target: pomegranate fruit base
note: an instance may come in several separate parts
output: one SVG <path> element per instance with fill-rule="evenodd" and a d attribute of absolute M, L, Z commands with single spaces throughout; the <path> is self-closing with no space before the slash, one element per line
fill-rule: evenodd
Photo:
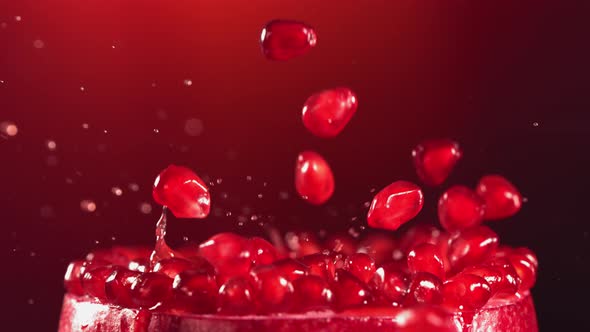
<path fill-rule="evenodd" d="M 292 332 L 321 331 L 331 332 L 342 331 L 402 331 L 394 320 L 385 316 L 375 317 L 363 317 L 321 313 L 317 314 L 312 313 L 297 315 L 267 316 L 232 316 L 184 314 L 180 315 L 158 312 L 139 311 L 100 303 L 87 297 L 79 297 L 69 294 L 65 294 L 58 332 L 72 332 L 76 331 L 97 332 L 220 332 L 228 331 L 237 332 L 256 331 L 260 332 L 271 331 Z M 538 326 L 532 297 L 527 294 L 522 297 L 509 301 L 491 301 L 484 308 L 474 315 L 471 325 L 464 324 L 462 318 L 456 317 L 457 322 L 463 327 L 464 331 L 538 332 Z"/>

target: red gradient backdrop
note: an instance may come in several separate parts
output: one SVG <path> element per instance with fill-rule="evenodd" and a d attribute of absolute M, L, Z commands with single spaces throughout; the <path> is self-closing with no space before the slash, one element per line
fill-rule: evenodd
<path fill-rule="evenodd" d="M 416 1 L 404 0 L 196 1 L 0 0 L 0 121 L 13 120 L 20 130 L 15 137 L 0 137 L 0 170 L 3 247 L 3 317 L 12 331 L 55 331 L 63 292 L 61 282 L 66 263 L 94 248 L 119 244 L 151 244 L 158 210 L 142 215 L 137 205 L 151 201 L 150 190 L 155 175 L 171 162 L 186 165 L 210 179 L 224 179 L 212 188 L 216 214 L 204 221 L 172 220 L 169 233 L 171 244 L 200 240 L 221 229 L 251 234 L 263 232 L 257 221 L 238 226 L 240 216 L 262 215 L 261 219 L 284 230 L 299 228 L 342 230 L 362 227 L 371 188 L 380 188 L 398 179 L 417 181 L 409 157 L 412 146 L 424 138 L 449 137 L 460 140 L 466 154 L 449 181 L 472 185 L 486 172 L 502 173 L 515 182 L 529 201 L 514 219 L 491 224 L 507 243 L 532 247 L 539 255 L 542 268 L 535 294 L 541 328 L 551 330 L 566 314 L 582 325 L 581 310 L 562 305 L 587 277 L 589 227 L 582 209 L 586 171 L 588 89 L 587 10 L 572 1 Z M 359 95 L 359 110 L 347 127 L 336 139 L 321 140 L 306 132 L 300 120 L 301 106 L 308 96 L 320 89 L 347 85 Z M 259 50 L 259 32 L 264 23 L 277 17 L 306 21 L 318 30 L 318 46 L 307 56 L 286 62 L 266 61 Z M 296 153 L 306 149 L 318 150 L 331 163 L 336 179 L 335 196 L 323 207 L 308 206 L 294 195 L 293 176 Z M 439 190 L 426 190 L 425 208 L 418 219 L 432 222 Z M 188 119 L 200 119 L 204 129 L 199 136 L 186 135 L 185 124 Z M 97 202 L 95 213 L 82 212 L 79 205 L 84 198 Z M 49 152 L 45 140 L 55 140 L 57 149 Z M 124 190 L 120 198 L 110 191 L 116 185 Z M 128 190 L 130 182 L 139 184 L 139 192 Z"/>

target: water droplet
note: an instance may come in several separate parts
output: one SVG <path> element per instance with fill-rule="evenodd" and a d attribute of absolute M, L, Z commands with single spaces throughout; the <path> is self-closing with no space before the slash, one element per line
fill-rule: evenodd
<path fill-rule="evenodd" d="M 51 151 L 57 150 L 56 149 L 56 142 L 52 140 L 47 140 L 46 143 L 47 148 Z"/>
<path fill-rule="evenodd" d="M 183 82 L 184 85 L 187 86 L 192 86 L 193 83 L 191 79 L 185 79 Z"/>
<path fill-rule="evenodd" d="M 368 201 L 363 203 L 363 207 L 368 208 L 369 208 L 371 204 L 372 203 Z"/>
<path fill-rule="evenodd" d="M 116 241 L 117 238 L 114 236 L 112 236 L 111 239 L 112 241 Z"/>
<path fill-rule="evenodd" d="M 195 118 L 189 118 L 185 123 L 184 130 L 187 135 L 192 136 L 198 136 L 202 134 L 204 127 L 202 120 Z"/>
<path fill-rule="evenodd" d="M 41 49 L 44 48 L 45 45 L 43 41 L 39 39 L 33 41 L 33 47 L 37 49 Z"/>
<path fill-rule="evenodd" d="M 222 178 L 218 178 L 217 180 L 216 178 L 216 182 L 218 185 L 222 183 L 223 179 L 222 181 Z"/>
<path fill-rule="evenodd" d="M 130 183 L 128 186 L 128 187 L 131 191 L 136 192 L 140 190 L 138 189 L 140 189 L 138 184 L 136 183 Z"/>
<path fill-rule="evenodd" d="M 34 299 L 28 299 L 27 302 L 27 304 L 32 305 L 35 303 Z"/>
<path fill-rule="evenodd" d="M 522 200 L 523 203 L 527 203 L 528 201 L 528 197 L 523 197 Z"/>
<path fill-rule="evenodd" d="M 281 191 L 280 193 L 279 191 L 279 199 L 284 200 L 290 199 L 289 198 L 289 193 L 285 191 Z"/>
<path fill-rule="evenodd" d="M 248 182 L 252 181 L 252 176 L 246 176 L 246 181 L 248 181 Z"/>
<path fill-rule="evenodd" d="M 361 235 L 360 234 L 354 227 L 350 227 L 352 228 L 349 228 L 348 232 L 353 238 L 357 238 Z"/>
<path fill-rule="evenodd" d="M 31 251 L 29 255 L 31 256 L 29 257 L 36 257 L 37 253 L 36 255 L 36 252 Z"/>
<path fill-rule="evenodd" d="M 80 91 L 84 92 L 85 91 L 85 87 L 84 86 L 80 86 Z"/>
<path fill-rule="evenodd" d="M 96 211 L 97 207 L 95 202 L 91 200 L 83 200 L 80 202 L 80 206 L 82 210 L 82 211 L 90 213 Z"/>
<path fill-rule="evenodd" d="M 226 217 L 229 217 L 233 214 L 231 213 L 233 212 L 229 211 L 227 212 L 226 213 Z"/>
<path fill-rule="evenodd" d="M 16 16 L 15 17 L 15 21 L 19 22 L 22 21 L 22 17 L 18 15 Z"/>
<path fill-rule="evenodd" d="M 152 88 L 154 88 L 158 85 L 157 84 L 156 82 L 152 82 L 151 85 Z"/>
<path fill-rule="evenodd" d="M 11 121 L 5 121 L 0 123 L 0 134 L 4 134 L 10 137 L 13 137 L 17 135 L 19 130 L 15 123 Z"/>
<path fill-rule="evenodd" d="M 263 198 L 263 194 L 260 193 L 256 196 L 260 199 L 262 199 Z"/>
<path fill-rule="evenodd" d="M 224 192 L 222 193 L 221 194 L 221 198 L 226 199 L 229 197 L 228 193 Z"/>
<path fill-rule="evenodd" d="M 65 177 L 65 182 L 68 184 L 73 184 L 73 179 L 68 177 L 66 179 Z"/>
<path fill-rule="evenodd" d="M 141 213 L 146 214 L 150 214 L 152 211 L 152 207 L 150 203 L 144 202 L 140 204 L 139 209 Z"/>
<path fill-rule="evenodd" d="M 536 121 L 532 123 L 533 128 L 534 127 L 538 127 L 539 126 L 539 122 L 536 122 Z"/>
<path fill-rule="evenodd" d="M 184 242 L 188 242 L 189 240 L 190 239 L 186 236 L 182 236 L 184 237 L 182 238 Z"/>
<path fill-rule="evenodd" d="M 153 132 L 157 134 L 158 132 L 159 134 L 159 129 L 155 128 L 154 127 Z"/>
<path fill-rule="evenodd" d="M 82 126 L 83 129 L 88 129 L 89 128 L 89 124 L 87 123 L 83 123 Z"/>
<path fill-rule="evenodd" d="M 116 186 L 111 188 L 111 192 L 116 196 L 122 196 L 123 192 L 121 188 Z"/>

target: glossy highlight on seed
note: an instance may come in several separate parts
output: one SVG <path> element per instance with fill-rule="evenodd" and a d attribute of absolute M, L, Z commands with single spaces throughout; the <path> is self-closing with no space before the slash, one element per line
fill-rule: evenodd
<path fill-rule="evenodd" d="M 290 20 L 273 20 L 266 24 L 261 31 L 260 40 L 263 53 L 267 59 L 272 60 L 285 61 L 308 53 L 317 44 L 317 35 L 313 28 L 302 22 Z"/>
<path fill-rule="evenodd" d="M 331 138 L 337 136 L 345 127 L 355 113 L 358 107 L 358 99 L 354 92 L 348 88 L 342 87 L 334 89 L 325 90 L 312 95 L 306 101 L 302 110 L 302 120 L 304 125 L 310 132 L 316 136 L 324 138 Z"/>
<path fill-rule="evenodd" d="M 396 230 L 403 224 L 415 217 L 422 209 L 424 201 L 423 195 L 421 189 L 413 183 L 405 181 L 396 181 L 383 189 L 375 196 L 372 202 L 368 213 L 367 220 L 370 227 L 391 230 Z"/>
<path fill-rule="evenodd" d="M 314 205 L 320 205 L 326 202 L 333 194 L 335 185 L 334 177 L 331 169 L 328 163 L 322 156 L 315 152 L 311 151 L 304 151 L 298 155 L 295 171 L 295 186 L 298 193 L 304 200 Z"/>
<path fill-rule="evenodd" d="M 210 195 L 209 190 L 205 183 L 198 175 L 188 168 L 182 166 L 170 165 L 157 176 L 154 183 L 152 194 L 155 201 L 159 204 L 168 207 L 173 214 L 179 218 L 203 218 L 207 217 L 210 211 Z"/>

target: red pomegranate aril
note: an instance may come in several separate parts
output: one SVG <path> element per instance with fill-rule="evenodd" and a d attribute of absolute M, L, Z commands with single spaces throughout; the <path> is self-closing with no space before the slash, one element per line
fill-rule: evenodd
<path fill-rule="evenodd" d="M 409 290 L 404 302 L 406 306 L 409 306 L 417 304 L 440 304 L 442 301 L 442 289 L 443 283 L 438 277 L 430 273 L 424 272 L 418 272 L 412 276 L 412 280 L 409 286 Z"/>
<path fill-rule="evenodd" d="M 485 205 L 483 199 L 476 195 L 476 193 L 467 187 L 458 185 L 450 188 L 440 197 L 438 204 L 438 214 L 440 222 L 443 228 L 450 232 L 464 229 L 476 226 L 482 222 L 485 211 Z"/>
<path fill-rule="evenodd" d="M 244 238 L 238 235 L 231 233 L 219 233 L 201 244 L 199 250 L 200 255 L 213 265 L 218 273 L 224 276 L 233 277 L 231 276 L 247 275 L 251 266 L 251 262 L 250 253 L 248 249 L 248 241 Z"/>
<path fill-rule="evenodd" d="M 515 254 L 524 255 L 531 264 L 536 268 L 538 268 L 538 260 L 536 255 L 533 251 L 528 248 L 522 247 L 517 248 L 513 249 L 512 253 Z"/>
<path fill-rule="evenodd" d="M 422 192 L 419 187 L 412 183 L 405 181 L 396 181 L 384 188 L 374 197 L 367 216 L 367 220 L 370 227 L 391 230 L 397 230 L 403 224 L 415 217 L 422 209 L 424 200 Z"/>
<path fill-rule="evenodd" d="M 334 283 L 331 286 L 334 296 L 333 302 L 336 308 L 340 310 L 349 307 L 365 304 L 369 302 L 371 298 L 371 294 L 368 286 L 346 270 L 340 269 L 336 271 Z"/>
<path fill-rule="evenodd" d="M 373 291 L 373 294 L 378 294 L 384 297 L 389 302 L 401 303 L 407 294 L 410 280 L 406 274 L 399 270 L 397 264 L 385 264 L 377 269 L 374 275 L 368 283 L 369 288 Z"/>
<path fill-rule="evenodd" d="M 445 269 L 443 257 L 438 246 L 428 243 L 424 243 L 414 247 L 407 256 L 407 262 L 409 271 L 413 274 L 419 272 L 427 272 L 433 274 L 443 281 L 445 278 Z"/>
<path fill-rule="evenodd" d="M 485 220 L 494 220 L 507 218 L 513 216 L 520 210 L 522 203 L 522 196 L 515 186 L 505 178 L 499 175 L 488 175 L 481 178 L 476 188 L 477 193 L 485 202 L 486 207 L 484 217 Z"/>
<path fill-rule="evenodd" d="M 82 287 L 85 293 L 102 301 L 106 301 L 107 299 L 105 292 L 105 284 L 106 280 L 110 275 L 113 271 L 113 266 L 99 266 L 101 267 L 90 268 L 86 269 L 83 276 L 82 281 Z"/>
<path fill-rule="evenodd" d="M 333 89 L 321 91 L 309 97 L 305 103 L 302 112 L 302 120 L 304 125 L 310 132 L 316 136 L 324 138 L 329 138 L 337 136 L 345 127 L 357 110 L 358 105 L 358 101 L 354 92 L 348 88 L 342 87 Z"/>
<path fill-rule="evenodd" d="M 516 271 L 508 259 L 509 258 L 493 258 L 485 263 L 484 262 L 484 266 L 488 266 L 493 267 L 501 271 L 502 275 L 502 278 L 500 283 L 496 285 L 496 295 L 511 295 L 517 292 L 521 281 Z"/>
<path fill-rule="evenodd" d="M 253 269 L 250 274 L 252 278 L 252 282 L 257 304 L 259 305 L 260 309 L 263 313 L 282 311 L 285 307 L 285 301 L 293 291 L 293 286 L 279 270 L 273 266 L 265 266 Z"/>
<path fill-rule="evenodd" d="M 292 311 L 301 312 L 313 310 L 319 310 L 327 308 L 332 301 L 333 295 L 328 283 L 325 279 L 314 275 L 307 275 L 309 276 L 304 276 L 298 279 L 293 282 L 293 294 L 290 300 L 293 306 Z"/>
<path fill-rule="evenodd" d="M 152 272 L 148 272 L 146 273 L 142 273 L 136 277 L 131 286 L 131 290 L 132 300 L 134 304 L 142 308 L 152 308 L 168 300 L 172 295 L 172 289 L 173 279 L 163 274 Z"/>
<path fill-rule="evenodd" d="M 449 247 L 448 256 L 452 266 L 455 271 L 459 271 L 465 267 L 477 264 L 482 262 L 492 255 L 498 246 L 499 239 L 496 233 L 488 227 L 484 226 L 479 226 L 464 230 L 459 233 L 452 238 Z"/>
<path fill-rule="evenodd" d="M 519 291 L 525 291 L 531 289 L 534 285 L 536 281 L 536 277 L 537 269 L 534 264 L 534 263 L 530 261 L 528 256 L 524 254 L 520 253 L 513 253 L 508 256 L 508 259 L 514 268 L 520 280 Z"/>
<path fill-rule="evenodd" d="M 317 44 L 317 36 L 314 29 L 304 23 L 290 20 L 273 20 L 266 24 L 262 30 L 261 35 L 261 45 L 263 54 L 270 60 L 286 60 L 306 54 Z"/>
<path fill-rule="evenodd" d="M 419 177 L 425 184 L 433 186 L 442 184 L 447 178 L 458 161 L 463 155 L 458 143 L 449 139 L 438 139 L 425 141 L 415 147 L 412 152 L 413 163 Z"/>
<path fill-rule="evenodd" d="M 236 277 L 230 279 L 220 287 L 217 299 L 217 313 L 224 315 L 245 315 L 253 313 L 255 309 L 253 289 L 248 278 L 240 277 Z"/>
<path fill-rule="evenodd" d="M 274 268 L 284 277 L 290 282 L 294 281 L 296 279 L 308 274 L 309 272 L 309 267 L 302 263 L 294 259 L 288 258 L 274 262 L 271 266 Z"/>
<path fill-rule="evenodd" d="M 167 206 L 174 215 L 179 218 L 203 218 L 207 217 L 210 211 L 210 196 L 209 189 L 201 178 L 191 170 L 182 166 L 170 165 L 159 174 L 154 183 L 152 194 L 155 201 L 160 205 Z"/>
<path fill-rule="evenodd" d="M 194 313 L 211 313 L 215 311 L 216 305 L 216 299 L 218 291 L 217 283 L 213 274 L 204 270 L 197 271 L 193 270 L 189 270 L 178 273 L 173 282 L 173 289 L 174 301 L 173 306 L 178 309 L 182 309 Z"/>
<path fill-rule="evenodd" d="M 79 296 L 84 295 L 84 291 L 82 287 L 81 279 L 83 275 L 83 272 L 85 268 L 85 261 L 74 261 L 69 264 L 66 271 L 64 278 L 64 285 L 67 291 L 72 294 Z"/>
<path fill-rule="evenodd" d="M 394 258 L 394 252 L 397 248 L 393 236 L 379 233 L 375 234 L 370 234 L 364 239 L 360 242 L 357 248 L 357 252 L 361 253 L 365 253 L 372 257 L 376 263 L 379 265 Z"/>
<path fill-rule="evenodd" d="M 453 313 L 434 306 L 418 306 L 416 307 L 408 308 L 398 313 L 394 319 L 398 322 L 399 332 L 459 332 L 463 330 L 456 321 Z"/>
<path fill-rule="evenodd" d="M 487 266 L 475 266 L 469 267 L 461 271 L 460 274 L 469 274 L 481 277 L 487 282 L 490 287 L 491 294 L 492 296 L 501 291 L 504 285 L 503 275 L 503 271 L 499 268 L 492 266 Z"/>
<path fill-rule="evenodd" d="M 336 234 L 328 237 L 324 244 L 324 248 L 333 252 L 340 253 L 347 255 L 353 255 L 356 251 L 356 242 L 350 235 L 346 234 Z"/>
<path fill-rule="evenodd" d="M 321 247 L 317 238 L 314 234 L 307 232 L 288 232 L 285 236 L 285 241 L 287 245 L 292 254 L 291 257 L 300 257 L 317 253 L 321 251 Z"/>
<path fill-rule="evenodd" d="M 208 271 L 212 273 L 214 268 L 205 259 L 201 258 L 199 263 L 195 258 L 191 261 L 179 258 L 170 258 L 159 261 L 153 268 L 151 272 L 158 272 L 166 275 L 170 278 L 174 279 L 179 273 L 188 270 L 204 270 Z"/>
<path fill-rule="evenodd" d="M 301 198 L 313 205 L 320 205 L 328 201 L 334 191 L 335 183 L 333 174 L 330 166 L 324 158 L 318 153 L 311 151 L 304 151 L 298 155 L 295 170 L 295 187 Z"/>
<path fill-rule="evenodd" d="M 266 265 L 270 264 L 277 260 L 279 256 L 277 249 L 269 242 L 262 238 L 258 237 L 253 237 L 248 240 L 248 251 L 250 252 L 250 256 L 251 262 L 253 266 Z"/>
<path fill-rule="evenodd" d="M 333 255 L 326 254 L 322 253 L 315 253 L 317 254 L 308 255 L 300 258 L 299 260 L 305 265 L 309 268 L 309 274 L 317 276 L 322 278 L 326 280 L 332 280 L 334 277 L 336 268 Z"/>
<path fill-rule="evenodd" d="M 136 278 L 141 274 L 138 272 L 129 270 L 122 267 L 116 267 L 114 270 L 105 281 L 105 290 L 106 298 L 112 303 L 126 307 L 132 307 L 133 305 L 131 287 Z"/>
<path fill-rule="evenodd" d="M 375 263 L 373 259 L 368 255 L 363 253 L 357 253 L 346 257 L 345 264 L 344 268 L 353 275 L 363 282 L 366 283 L 372 278 L 375 273 L 376 269 Z"/>
<path fill-rule="evenodd" d="M 442 285 L 443 304 L 451 308 L 462 310 L 478 310 L 486 304 L 491 295 L 491 289 L 485 279 L 475 275 L 467 274 L 459 274 L 448 280 Z"/>

